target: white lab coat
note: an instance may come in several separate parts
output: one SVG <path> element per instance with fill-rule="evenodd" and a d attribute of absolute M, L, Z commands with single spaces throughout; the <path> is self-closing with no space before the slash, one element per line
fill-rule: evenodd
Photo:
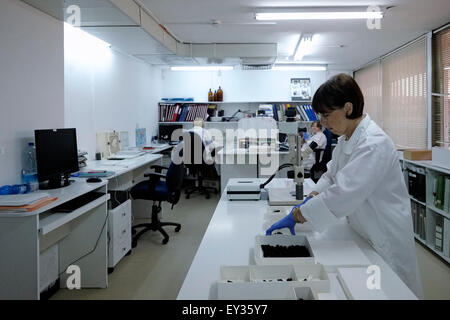
<path fill-rule="evenodd" d="M 205 147 L 206 151 L 203 155 L 205 163 L 211 164 L 214 163 L 214 157 L 212 157 L 211 153 L 213 149 L 217 149 L 217 144 L 213 140 L 212 136 L 209 131 L 199 126 L 195 126 L 189 130 L 189 132 L 193 132 L 201 137 L 202 142 Z M 175 164 L 179 164 L 184 161 L 182 155 L 181 157 L 181 152 L 184 147 L 184 142 L 181 142 L 172 150 L 171 159 Z"/>
<path fill-rule="evenodd" d="M 327 139 L 324 133 L 320 131 L 310 137 L 306 142 L 309 146 L 312 142 L 316 142 L 318 146 L 317 145 L 317 149 L 325 149 L 327 143 Z M 316 161 L 316 153 L 314 152 L 309 155 L 307 159 L 304 159 L 303 164 L 304 168 L 310 170 L 315 163 Z M 322 158 L 323 154 L 323 152 L 321 156 Z M 304 149 L 303 147 L 302 150 Z"/>
<path fill-rule="evenodd" d="M 341 136 L 328 164 L 328 171 L 323 175 L 314 188 L 319 194 L 301 207 L 302 214 L 312 225 L 319 232 L 323 231 L 329 226 L 337 222 L 339 218 L 346 217 L 350 226 L 364 238 L 375 249 L 419 299 L 423 299 L 423 292 L 416 255 L 410 204 L 408 193 L 402 173 L 396 148 L 390 139 L 367 114 L 357 127 L 349 140 L 345 142 L 345 136 Z"/>

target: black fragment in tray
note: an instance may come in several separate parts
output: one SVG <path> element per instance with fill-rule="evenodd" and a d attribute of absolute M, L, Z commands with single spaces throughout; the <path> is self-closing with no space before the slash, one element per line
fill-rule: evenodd
<path fill-rule="evenodd" d="M 298 245 L 287 246 L 275 245 L 277 246 L 265 245 L 261 245 L 263 253 L 263 257 L 268 258 L 280 257 L 283 258 L 294 257 L 292 258 L 299 257 L 311 257 L 311 256 L 307 247 Z"/>

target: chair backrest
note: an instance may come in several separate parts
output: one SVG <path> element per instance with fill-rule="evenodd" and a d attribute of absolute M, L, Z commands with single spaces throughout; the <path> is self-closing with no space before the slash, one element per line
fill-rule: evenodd
<path fill-rule="evenodd" d="M 178 191 L 181 189 L 183 182 L 185 172 L 185 168 L 184 164 L 181 164 L 177 165 L 173 163 L 171 163 L 168 170 L 166 174 L 166 184 L 169 191 L 169 192 L 173 192 Z"/>
<path fill-rule="evenodd" d="M 331 160 L 332 154 L 332 132 L 327 129 L 326 128 L 323 132 L 327 139 L 327 142 L 322 159 L 322 162 L 327 163 Z"/>

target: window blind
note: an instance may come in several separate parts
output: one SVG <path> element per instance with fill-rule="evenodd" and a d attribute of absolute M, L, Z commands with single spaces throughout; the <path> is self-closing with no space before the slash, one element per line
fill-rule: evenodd
<path fill-rule="evenodd" d="M 372 120 L 378 124 L 382 128 L 383 126 L 382 121 L 382 117 L 380 105 L 381 95 L 380 68 L 379 62 L 378 61 L 366 67 L 355 72 L 354 76 L 356 81 L 360 87 L 364 96 L 364 111 L 369 114 Z"/>
<path fill-rule="evenodd" d="M 442 146 L 450 148 L 450 27 L 447 28 L 435 34 L 433 38 L 433 76 L 432 111 L 432 121 L 433 125 L 432 132 L 432 142 L 433 146 Z"/>
<path fill-rule="evenodd" d="M 381 60 L 382 84 L 381 82 L 382 94 L 381 102 L 382 127 L 385 131 L 399 148 L 426 148 L 427 144 L 427 124 L 426 101 L 427 86 L 426 63 L 426 40 L 423 38 L 408 46 L 397 51 Z"/>

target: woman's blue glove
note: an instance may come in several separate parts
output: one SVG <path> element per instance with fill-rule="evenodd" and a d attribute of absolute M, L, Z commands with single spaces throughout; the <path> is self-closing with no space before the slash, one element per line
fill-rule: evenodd
<path fill-rule="evenodd" d="M 293 213 L 294 209 L 299 207 L 306 203 L 306 202 L 312 198 L 313 197 L 307 197 L 301 204 L 294 206 L 289 214 L 271 226 L 266 232 L 266 236 L 267 236 L 271 235 L 274 230 L 282 229 L 285 228 L 289 228 L 290 231 L 292 235 L 295 235 L 295 227 L 296 221 L 295 221 Z"/>

